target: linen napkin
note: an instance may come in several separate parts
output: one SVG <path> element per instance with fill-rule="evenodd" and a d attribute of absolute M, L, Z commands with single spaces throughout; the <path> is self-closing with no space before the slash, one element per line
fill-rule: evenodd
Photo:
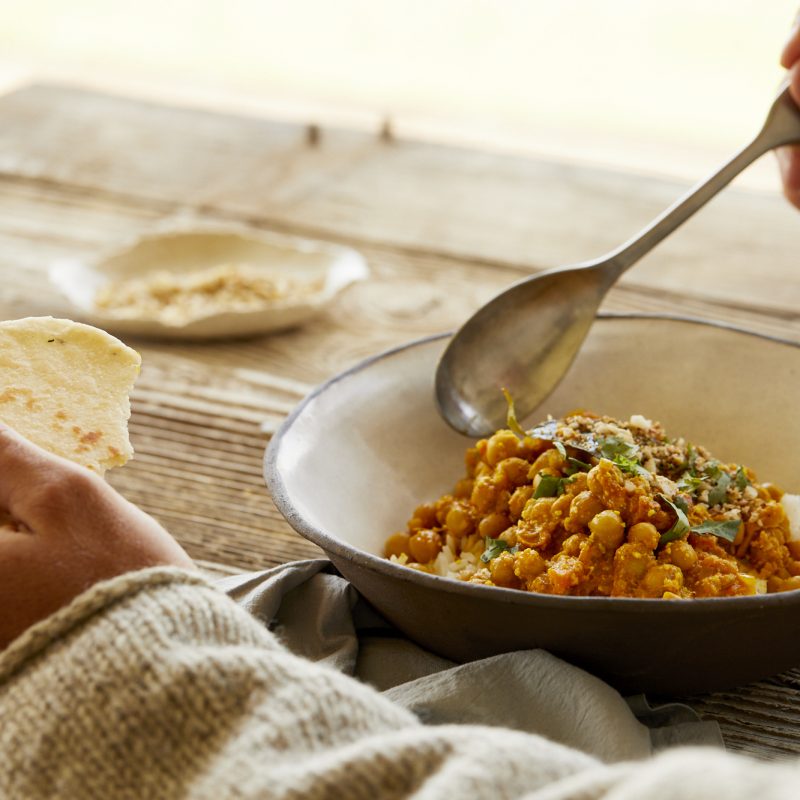
<path fill-rule="evenodd" d="M 325 558 L 289 563 L 269 570 L 223 578 L 215 583 L 245 609 L 270 628 L 293 653 L 317 662 L 323 662 L 372 686 L 417 715 L 426 724 L 465 723 L 499 726 L 535 733 L 593 755 L 608 762 L 641 758 L 670 745 L 723 745 L 718 724 L 702 721 L 690 707 L 676 702 L 653 708 L 643 695 L 625 699 L 612 687 L 590 674 L 540 649 L 514 652 L 459 665 L 415 645 L 382 618 Z"/>

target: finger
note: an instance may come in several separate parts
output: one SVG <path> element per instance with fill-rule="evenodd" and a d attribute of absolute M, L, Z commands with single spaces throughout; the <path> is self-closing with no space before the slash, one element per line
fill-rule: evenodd
<path fill-rule="evenodd" d="M 783 191 L 785 196 L 790 203 L 800 210 L 800 147 L 796 146 L 779 148 L 776 152 L 783 186 Z"/>
<path fill-rule="evenodd" d="M 781 54 L 780 61 L 781 66 L 788 69 L 794 65 L 800 57 L 800 19 L 796 19 L 791 30 L 787 41 Z"/>
<path fill-rule="evenodd" d="M 27 524 L 31 524 L 32 499 L 40 495 L 43 486 L 56 482 L 83 469 L 65 459 L 61 458 L 46 451 L 28 440 L 0 421 L 0 509 L 8 511 L 15 518 Z"/>

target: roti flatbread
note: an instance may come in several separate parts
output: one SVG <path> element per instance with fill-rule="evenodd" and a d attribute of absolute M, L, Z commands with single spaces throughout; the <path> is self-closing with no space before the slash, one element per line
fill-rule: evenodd
<path fill-rule="evenodd" d="M 129 393 L 140 370 L 141 358 L 137 352 L 103 330 L 81 323 L 49 317 L 31 317 L 0 323 L 0 420 L 43 448 L 81 464 L 102 475 L 106 469 L 124 464 L 133 454 L 126 425 L 130 415 Z"/>

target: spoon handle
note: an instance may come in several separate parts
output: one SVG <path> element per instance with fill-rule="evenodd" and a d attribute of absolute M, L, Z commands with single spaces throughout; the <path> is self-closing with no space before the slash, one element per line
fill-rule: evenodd
<path fill-rule="evenodd" d="M 800 111 L 789 94 L 788 83 L 784 83 L 773 103 L 762 128 L 755 138 L 709 178 L 693 187 L 636 236 L 619 247 L 600 260 L 609 272 L 609 280 L 613 283 L 617 278 L 703 206 L 750 164 L 766 152 L 780 146 L 800 141 Z"/>

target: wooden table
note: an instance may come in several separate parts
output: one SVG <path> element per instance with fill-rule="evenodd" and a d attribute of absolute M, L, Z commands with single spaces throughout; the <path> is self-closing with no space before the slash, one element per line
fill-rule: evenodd
<path fill-rule="evenodd" d="M 92 255 L 176 217 L 189 216 L 205 222 L 230 222 L 346 243 L 359 249 L 370 263 L 372 278 L 352 288 L 325 315 L 300 329 L 248 342 L 190 345 L 132 341 L 145 362 L 134 393 L 130 428 L 137 458 L 109 479 L 124 495 L 160 519 L 200 563 L 213 572 L 249 570 L 320 554 L 316 548 L 293 532 L 274 507 L 261 480 L 262 455 L 269 435 L 310 387 L 366 356 L 410 339 L 455 327 L 482 302 L 510 282 L 538 269 L 597 256 L 622 242 L 665 207 L 686 187 L 654 178 L 404 141 L 382 136 L 165 107 L 56 86 L 33 86 L 0 99 L 0 311 L 5 318 L 42 313 L 69 314 L 43 276 L 48 263 L 59 257 Z M 778 197 L 733 190 L 724 193 L 632 271 L 610 295 L 604 308 L 617 311 L 680 312 L 734 323 L 761 332 L 800 341 L 800 215 Z M 729 748 L 767 756 L 800 753 L 800 669 L 736 691 L 691 699 L 692 705 L 706 718 L 719 720 Z"/>

